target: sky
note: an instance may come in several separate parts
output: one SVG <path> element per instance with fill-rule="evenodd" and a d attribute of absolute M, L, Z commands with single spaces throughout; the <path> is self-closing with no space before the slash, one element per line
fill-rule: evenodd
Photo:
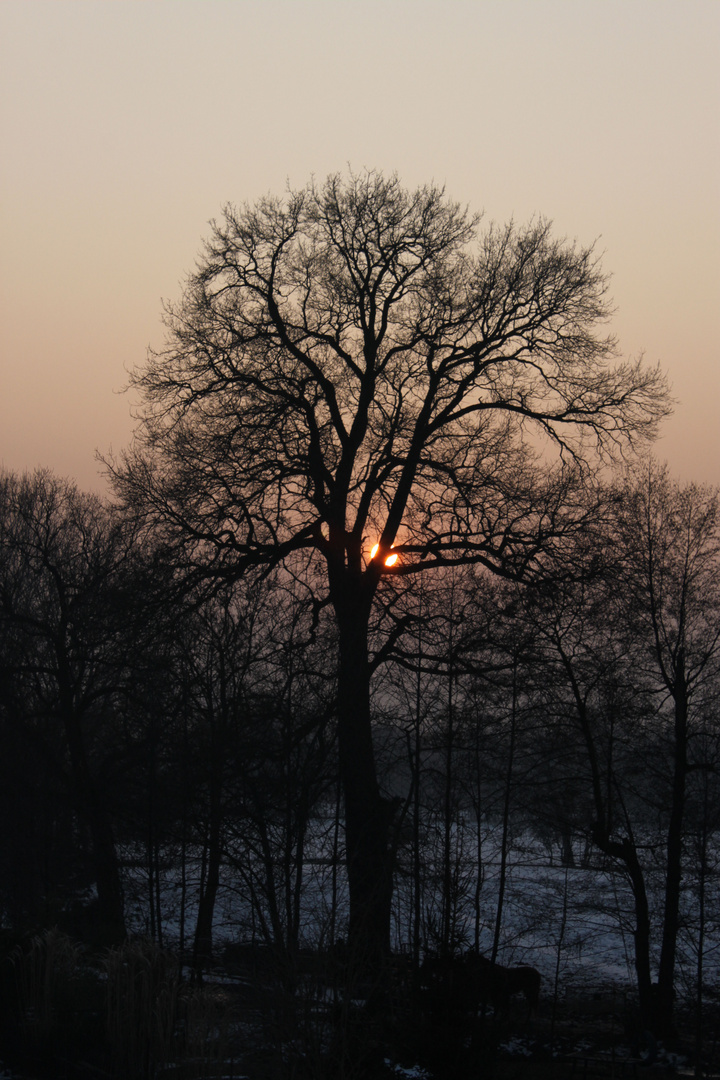
<path fill-rule="evenodd" d="M 557 235 L 598 247 L 616 308 L 612 324 L 623 355 L 662 364 L 677 403 L 654 450 L 680 480 L 720 485 L 720 0 L 175 0 L 3 0 L 0 4 L 0 466 L 19 472 L 45 465 L 88 490 L 107 490 L 97 455 L 120 451 L 131 439 L 133 398 L 123 391 L 130 371 L 163 342 L 162 301 L 177 300 L 209 233 L 208 224 L 228 202 L 240 204 L 352 167 L 396 172 L 409 188 L 432 180 L 488 222 L 550 217 Z"/>

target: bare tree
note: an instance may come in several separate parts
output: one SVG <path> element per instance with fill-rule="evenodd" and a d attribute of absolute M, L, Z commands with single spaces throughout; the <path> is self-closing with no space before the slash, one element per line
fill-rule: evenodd
<path fill-rule="evenodd" d="M 535 629 L 534 659 L 547 692 L 546 713 L 565 725 L 571 717 L 583 747 L 588 793 L 585 810 L 593 843 L 622 868 L 631 886 L 635 907 L 634 950 L 643 1026 L 666 1032 L 672 1023 L 678 938 L 681 927 L 682 878 L 688 867 L 687 809 L 692 774 L 702 777 L 709 767 L 704 745 L 706 717 L 712 712 L 720 669 L 720 628 L 718 494 L 715 490 L 672 482 L 665 467 L 647 459 L 608 488 L 605 512 L 597 518 L 595 535 L 586 537 L 574 556 L 574 580 L 557 580 L 549 587 L 530 590 L 522 613 Z M 664 890 L 662 919 L 653 924 L 650 888 L 652 863 L 662 866 Z M 665 841 L 651 859 L 643 835 L 649 824 L 665 831 Z M 655 936 L 661 940 L 657 989 L 653 988 L 652 955 Z"/>
<path fill-rule="evenodd" d="M 181 569 L 229 579 L 256 565 L 291 564 L 295 553 L 310 549 L 319 563 L 338 627 L 338 729 L 350 898 L 350 943 L 371 957 L 388 949 L 392 889 L 391 804 L 381 795 L 375 767 L 370 715 L 370 675 L 385 653 L 371 654 L 368 629 L 373 605 L 387 575 L 408 575 L 450 563 L 479 561 L 503 574 L 524 574 L 552 541 L 579 519 L 573 489 L 583 465 L 598 451 L 611 456 L 637 438 L 652 436 L 668 405 L 663 377 L 638 362 L 617 362 L 613 342 L 601 329 L 610 313 L 605 279 L 593 250 L 555 239 L 546 220 L 479 231 L 479 220 L 431 186 L 408 192 L 397 179 L 372 172 L 338 177 L 240 208 L 227 206 L 178 305 L 166 307 L 167 347 L 151 355 L 132 380 L 143 401 L 135 444 L 111 469 L 118 495 L 174 544 Z"/>
<path fill-rule="evenodd" d="M 637 671 L 644 675 L 656 702 L 656 727 L 667 748 L 668 772 L 665 859 L 666 875 L 656 1023 L 665 1030 L 672 1022 L 683 869 L 688 778 L 693 770 L 705 767 L 693 752 L 705 709 L 714 694 L 720 667 L 720 503 L 718 490 L 692 484 L 682 485 L 671 479 L 666 468 L 649 459 L 641 473 L 628 477 L 618 498 L 616 533 L 620 548 L 619 582 L 626 600 L 629 622 L 643 646 L 636 659 Z"/>
<path fill-rule="evenodd" d="M 602 547 L 586 546 L 576 559 L 578 570 L 584 566 L 588 573 L 584 581 L 578 571 L 575 580 L 556 581 L 552 586 L 527 591 L 522 613 L 536 634 L 531 658 L 539 674 L 536 692 L 547 718 L 545 747 L 555 780 L 565 795 L 573 789 L 563 758 L 569 751 L 572 770 L 586 790 L 575 824 L 585 830 L 599 850 L 621 869 L 630 885 L 634 904 L 634 958 L 641 1012 L 645 1028 L 651 1027 L 651 923 L 645 871 L 628 807 L 628 781 L 618 760 L 620 737 L 615 728 L 637 728 L 638 697 L 643 696 L 627 670 L 633 666 L 628 657 L 634 643 L 629 644 L 619 611 L 617 582 L 608 586 L 608 575 L 597 573 Z M 552 749 L 547 732 L 559 734 L 558 746 Z M 622 738 L 630 739 L 627 729 Z"/>
<path fill-rule="evenodd" d="M 97 498 L 80 493 L 73 485 L 43 470 L 22 478 L 0 473 L 0 629 L 12 631 L 17 646 L 9 674 L 16 689 L 35 698 L 34 711 L 43 718 L 49 734 L 38 740 L 42 753 L 55 744 L 59 774 L 66 772 L 74 813 L 90 839 L 90 860 L 97 890 L 96 933 L 112 942 L 124 938 L 123 896 L 114 833 L 110 794 L 117 779 L 118 748 L 114 740 L 114 729 L 124 686 L 122 663 L 128 623 L 120 617 L 123 574 L 129 561 L 130 542 L 113 516 Z"/>

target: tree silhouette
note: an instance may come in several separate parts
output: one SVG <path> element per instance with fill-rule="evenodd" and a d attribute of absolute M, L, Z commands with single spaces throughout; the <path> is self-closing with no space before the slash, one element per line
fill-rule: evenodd
<path fill-rule="evenodd" d="M 400 577 L 452 563 L 478 561 L 505 575 L 522 576 L 585 511 L 574 496 L 588 462 L 653 434 L 668 405 L 663 377 L 638 362 L 616 362 L 613 340 L 599 332 L 609 313 L 605 279 L 592 249 L 553 239 L 547 221 L 479 230 L 480 221 L 431 185 L 410 192 L 395 178 L 372 171 L 341 176 L 238 209 L 226 206 L 178 305 L 166 307 L 167 343 L 131 380 L 143 396 L 135 444 L 111 469 L 118 495 L 172 545 L 179 572 L 231 580 L 253 567 L 285 564 L 296 573 L 318 573 L 338 624 L 337 709 L 350 896 L 350 945 L 372 959 L 388 949 L 392 877 L 390 833 L 394 809 L 379 790 L 374 760 L 370 708 L 370 675 L 388 651 L 372 652 L 369 642 L 370 611 L 389 574 Z M 391 546 L 398 559 L 387 565 Z"/>
<path fill-rule="evenodd" d="M 38 729 L 35 742 L 43 757 L 54 747 L 53 769 L 59 781 L 65 775 L 73 811 L 89 835 L 92 872 L 97 890 L 95 930 L 99 937 L 112 943 L 125 937 L 122 887 L 111 811 L 113 789 L 118 780 L 117 747 L 115 742 L 116 714 L 127 689 L 123 666 L 128 654 L 128 618 L 123 598 L 130 558 L 130 539 L 104 504 L 43 469 L 31 475 L 0 474 L 0 666 L 9 684 L 8 704 L 15 695 Z"/>
<path fill-rule="evenodd" d="M 672 481 L 666 468 L 649 459 L 640 471 L 627 478 L 616 499 L 617 514 L 614 532 L 620 563 L 615 584 L 621 584 L 628 609 L 628 620 L 634 639 L 642 644 L 636 660 L 637 677 L 644 676 L 655 700 L 656 719 L 669 762 L 666 798 L 665 887 L 661 949 L 657 984 L 656 1025 L 661 1032 L 672 1026 L 678 937 L 681 926 L 681 902 L 689 776 L 703 767 L 695 752 L 704 708 L 714 692 L 720 667 L 720 604 L 718 600 L 718 574 L 720 567 L 720 500 L 718 490 Z"/>

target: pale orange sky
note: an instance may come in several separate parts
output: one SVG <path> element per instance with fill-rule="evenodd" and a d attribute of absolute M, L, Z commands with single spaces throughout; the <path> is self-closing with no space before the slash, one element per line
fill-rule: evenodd
<path fill-rule="evenodd" d="M 103 490 L 94 451 L 119 450 L 131 437 L 130 398 L 120 394 L 128 370 L 162 342 L 161 299 L 175 299 L 223 202 L 241 202 L 351 166 L 397 171 L 408 187 L 430 180 L 445 183 L 448 195 L 486 213 L 487 220 L 527 219 L 537 212 L 553 219 L 558 234 L 599 243 L 618 313 L 612 325 L 624 353 L 662 362 L 680 402 L 655 451 L 681 479 L 720 484 L 720 362 L 717 324 L 720 307 L 720 0 L 173 0 L 3 0 L 0 4 L 0 464 L 18 471 L 45 464 L 89 489 Z"/>

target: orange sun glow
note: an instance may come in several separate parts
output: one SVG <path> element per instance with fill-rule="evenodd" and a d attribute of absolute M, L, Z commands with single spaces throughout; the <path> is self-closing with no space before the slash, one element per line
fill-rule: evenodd
<path fill-rule="evenodd" d="M 396 554 L 392 554 L 387 556 L 385 560 L 385 566 L 390 567 L 397 563 L 399 556 Z M 373 560 L 379 549 L 379 544 L 375 544 L 372 548 L 370 554 L 370 560 Z"/>

